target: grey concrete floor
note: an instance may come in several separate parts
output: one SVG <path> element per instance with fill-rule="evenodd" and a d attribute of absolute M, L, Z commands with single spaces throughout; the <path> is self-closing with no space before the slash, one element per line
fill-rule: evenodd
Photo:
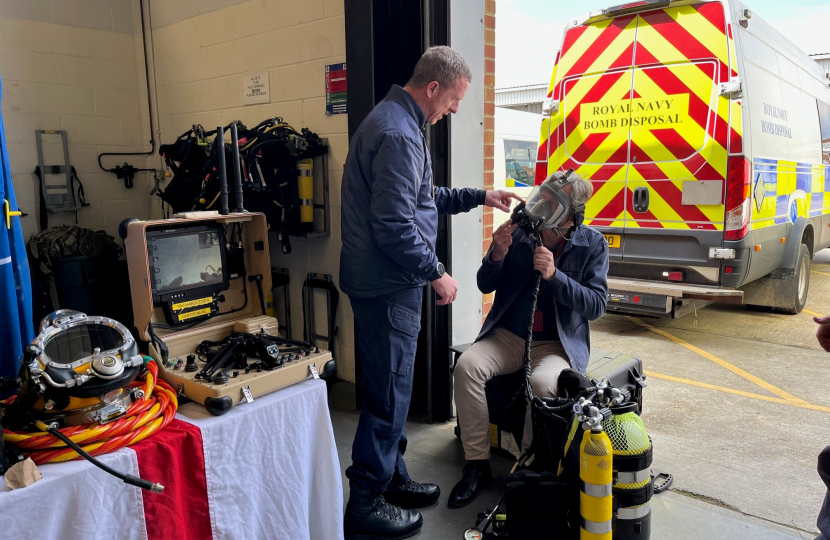
<path fill-rule="evenodd" d="M 816 472 L 817 455 L 830 441 L 830 356 L 816 344 L 813 314 L 830 314 L 830 249 L 817 254 L 813 262 L 807 308 L 799 315 L 752 311 L 743 306 L 712 304 L 678 320 L 639 319 L 610 314 L 592 324 L 592 347 L 639 356 L 649 377 L 644 396 L 644 422 L 654 444 L 654 468 L 671 472 L 676 479 L 670 491 L 653 497 L 653 540 L 813 539 L 817 533 L 816 518 L 826 490 Z M 474 523 L 477 513 L 496 501 L 512 462 L 493 456 L 494 483 L 470 507 L 449 511 L 445 501 L 464 463 L 460 442 L 454 436 L 452 424 L 409 423 L 406 429 L 410 440 L 406 463 L 415 480 L 437 482 L 443 491 L 439 504 L 424 510 L 425 524 L 419 537 L 440 540 L 462 538 L 463 531 Z M 331 397 L 332 418 L 343 472 L 348 465 L 358 414 L 354 408 L 354 385 L 337 383 Z M 342 480 L 348 499 L 348 481 Z"/>

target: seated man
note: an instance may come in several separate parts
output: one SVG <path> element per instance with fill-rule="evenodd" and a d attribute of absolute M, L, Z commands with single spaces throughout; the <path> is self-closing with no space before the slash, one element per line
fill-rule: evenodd
<path fill-rule="evenodd" d="M 557 181 L 561 197 L 571 197 L 570 209 L 561 204 L 562 215 L 558 227 L 541 229 L 542 246 L 536 247 L 525 231 L 508 221 L 494 232 L 492 243 L 477 274 L 478 288 L 485 294 L 495 291 L 495 301 L 476 341 L 460 358 L 454 372 L 456 405 L 465 457 L 468 461 L 461 479 L 452 490 L 447 504 L 452 509 L 468 505 L 491 479 L 488 408 L 485 397 L 485 382 L 496 376 L 516 372 L 522 368 L 536 269 L 543 274 L 534 319 L 531 355 L 531 385 L 534 395 L 549 397 L 556 395 L 559 373 L 570 366 L 584 373 L 588 365 L 590 341 L 588 321 L 597 319 L 605 313 L 607 298 L 608 246 L 600 233 L 582 224 L 574 226 L 574 209 L 579 212 L 591 196 L 593 189 L 591 183 L 572 173 L 563 187 L 564 173 L 553 173 L 540 188 L 540 195 L 552 203 L 547 215 L 556 214 L 558 205 L 549 184 Z M 533 434 L 528 405 L 522 442 L 523 450 L 529 446 Z"/>

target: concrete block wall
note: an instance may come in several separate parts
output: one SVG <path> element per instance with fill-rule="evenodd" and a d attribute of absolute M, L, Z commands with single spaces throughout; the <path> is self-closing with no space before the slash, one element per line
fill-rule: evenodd
<path fill-rule="evenodd" d="M 347 115 L 325 116 L 324 65 L 345 62 L 345 36 L 343 0 L 213 0 L 209 2 L 175 2 L 168 0 L 151 0 L 156 80 L 162 142 L 168 143 L 197 123 L 210 130 L 237 119 L 250 126 L 270 117 L 280 116 L 297 129 L 307 127 L 330 141 L 328 165 L 331 205 L 331 234 L 329 238 L 310 240 L 291 238 L 293 253 L 284 256 L 274 235 L 270 239 L 273 266 L 288 268 L 290 273 L 293 335 L 302 337 L 302 283 L 309 271 L 332 274 L 337 285 L 341 243 L 340 230 L 340 190 L 343 167 L 348 149 Z M 348 298 L 341 294 L 337 320 L 339 332 L 335 353 L 340 378 L 354 382 L 354 324 Z M 244 106 L 242 75 L 261 71 L 269 72 L 270 103 Z M 325 306 L 322 296 L 316 299 L 318 331 L 323 333 Z"/>
<path fill-rule="evenodd" d="M 78 212 L 78 225 L 94 229 L 103 229 L 116 238 L 118 223 L 127 217 L 148 218 L 158 213 L 158 206 L 149 193 L 153 182 L 151 173 L 138 173 L 134 189 L 126 189 L 122 180 L 100 170 L 96 161 L 98 153 L 109 151 L 147 151 L 150 138 L 138 5 L 138 0 L 0 0 L 0 76 L 3 88 L 1 106 L 16 196 L 21 209 L 29 215 L 22 220 L 25 237 L 39 231 L 39 184 L 33 172 L 37 164 L 35 129 L 65 129 L 68 133 L 70 160 L 84 185 L 88 206 Z M 46 164 L 59 164 L 63 161 L 58 137 L 45 140 Z M 49 225 L 75 224 L 75 214 L 49 214 Z M 130 157 L 129 162 L 138 167 L 147 167 L 152 160 Z M 104 164 L 109 167 L 124 162 L 125 158 L 109 157 Z"/>

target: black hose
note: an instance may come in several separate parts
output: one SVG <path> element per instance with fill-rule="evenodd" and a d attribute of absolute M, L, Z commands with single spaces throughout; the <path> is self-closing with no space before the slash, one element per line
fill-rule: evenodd
<path fill-rule="evenodd" d="M 165 487 L 161 485 L 141 478 L 122 473 L 104 464 L 86 452 L 78 445 L 55 428 L 49 427 L 47 432 L 58 438 L 82 457 L 90 462 L 97 467 L 131 485 L 156 493 L 161 493 Z"/>
<path fill-rule="evenodd" d="M 532 301 L 527 329 L 527 336 L 525 342 L 525 346 L 523 362 L 525 375 L 526 390 L 528 398 L 532 403 L 533 395 L 530 379 L 531 375 L 531 347 L 533 336 L 533 329 L 537 304 L 538 296 L 541 284 L 542 275 L 540 271 L 535 271 L 535 283 L 532 295 Z M 530 235 L 536 246 L 541 246 L 541 240 L 538 233 Z"/>

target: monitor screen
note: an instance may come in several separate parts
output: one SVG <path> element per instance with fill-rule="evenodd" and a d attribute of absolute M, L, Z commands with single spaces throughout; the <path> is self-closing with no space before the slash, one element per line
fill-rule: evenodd
<path fill-rule="evenodd" d="M 153 277 L 153 292 L 158 295 L 172 292 L 224 284 L 229 280 L 224 273 L 224 235 L 221 226 L 191 228 L 169 231 L 148 232 L 148 247 L 150 259 L 150 270 Z"/>

